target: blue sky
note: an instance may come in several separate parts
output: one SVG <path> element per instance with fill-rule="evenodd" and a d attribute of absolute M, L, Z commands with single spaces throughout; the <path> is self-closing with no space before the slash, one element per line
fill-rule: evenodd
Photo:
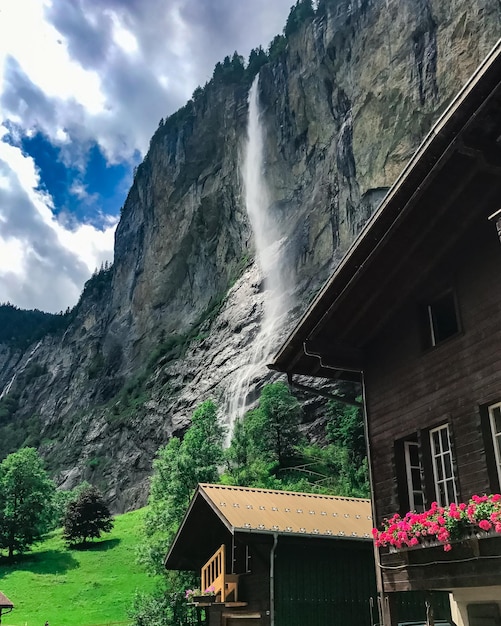
<path fill-rule="evenodd" d="M 36 308 L 54 312 L 73 306 L 93 269 L 113 257 L 113 237 L 119 214 L 132 180 L 133 169 L 142 159 L 158 122 L 184 104 L 197 85 L 203 85 L 211 76 L 215 63 L 237 50 L 246 57 L 253 46 L 266 45 L 284 26 L 292 0 L 75 0 L 3 0 L 0 9 L 0 302 L 10 302 L 22 308 Z"/>
<path fill-rule="evenodd" d="M 17 128 L 15 132 L 4 135 L 4 141 L 20 149 L 24 156 L 32 159 L 39 176 L 39 184 L 37 189 L 50 195 L 53 201 L 53 214 L 71 216 L 75 223 L 86 222 L 98 228 L 107 227 L 108 217 L 117 218 L 131 182 L 133 167 L 141 161 L 139 150 L 131 160 L 120 161 L 116 163 L 109 163 L 97 142 L 92 140 L 85 148 L 85 159 L 81 166 L 76 163 L 66 162 L 61 147 L 51 142 L 50 137 L 39 131 L 23 134 L 22 128 Z"/>

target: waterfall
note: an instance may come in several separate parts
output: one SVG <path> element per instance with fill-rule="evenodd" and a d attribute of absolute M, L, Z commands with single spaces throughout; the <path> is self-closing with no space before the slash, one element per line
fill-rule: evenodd
<path fill-rule="evenodd" d="M 29 355 L 21 370 L 19 372 L 15 372 L 8 383 L 5 387 L 0 394 L 0 399 L 6 396 L 9 392 L 19 373 L 24 372 L 27 366 L 31 361 L 38 349 L 42 343 L 40 339 Z"/>
<path fill-rule="evenodd" d="M 241 173 L 244 193 L 245 205 L 254 237 L 255 259 L 264 288 L 263 295 L 261 322 L 257 334 L 253 339 L 248 363 L 237 370 L 234 382 L 229 387 L 226 394 L 230 427 L 245 411 L 251 385 L 265 376 L 268 371 L 266 366 L 277 347 L 277 333 L 282 325 L 283 317 L 288 309 L 288 286 L 284 270 L 282 247 L 283 243 L 277 224 L 272 215 L 270 198 L 264 174 L 264 134 L 259 99 L 259 73 L 254 80 L 248 95 L 248 115 L 247 138 L 241 166 Z"/>

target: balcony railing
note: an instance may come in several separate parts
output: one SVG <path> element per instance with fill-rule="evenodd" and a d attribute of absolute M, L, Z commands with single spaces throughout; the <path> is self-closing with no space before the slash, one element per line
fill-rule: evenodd
<path fill-rule="evenodd" d="M 224 543 L 216 552 L 203 566 L 201 570 L 201 588 L 204 591 L 213 586 L 215 595 L 220 597 L 222 603 L 230 601 L 238 602 L 238 575 L 228 574 L 225 571 L 226 563 Z"/>

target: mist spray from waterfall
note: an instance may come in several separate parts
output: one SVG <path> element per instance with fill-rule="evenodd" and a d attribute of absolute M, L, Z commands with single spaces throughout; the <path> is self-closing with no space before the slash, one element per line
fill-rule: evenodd
<path fill-rule="evenodd" d="M 284 272 L 282 243 L 277 223 L 273 218 L 269 193 L 264 174 L 265 160 L 264 156 L 265 136 L 259 101 L 259 73 L 254 80 L 248 95 L 248 114 L 247 137 L 241 168 L 245 205 L 254 237 L 256 261 L 263 287 L 263 309 L 259 330 L 253 341 L 249 360 L 247 365 L 240 368 L 233 383 L 227 392 L 230 427 L 245 411 L 250 388 L 252 384 L 265 376 L 268 371 L 266 365 L 277 347 L 276 336 L 288 307 L 288 287 Z"/>

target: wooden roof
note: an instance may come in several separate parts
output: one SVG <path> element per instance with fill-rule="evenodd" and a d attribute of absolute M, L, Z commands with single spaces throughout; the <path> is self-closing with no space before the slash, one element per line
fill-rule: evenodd
<path fill-rule="evenodd" d="M 167 569 L 198 569 L 221 544 L 238 534 L 285 535 L 289 536 L 343 540 L 370 541 L 372 526 L 371 507 L 369 499 L 363 499 L 221 485 L 199 484 L 186 514 L 165 560 Z"/>
<path fill-rule="evenodd" d="M 14 608 L 14 606 L 12 602 L 1 592 L 0 593 L 0 609 L 2 609 L 6 608 L 10 609 Z"/>
<path fill-rule="evenodd" d="M 474 75 L 436 123 L 335 271 L 303 316 L 269 367 L 285 373 L 358 380 L 364 367 L 364 349 L 431 268 L 473 227 L 499 209 L 501 192 L 501 39 Z"/>
<path fill-rule="evenodd" d="M 232 533 L 239 531 L 269 532 L 330 536 L 341 538 L 370 538 L 372 526 L 370 500 L 344 497 L 232 486 L 201 484 L 199 490 Z"/>

